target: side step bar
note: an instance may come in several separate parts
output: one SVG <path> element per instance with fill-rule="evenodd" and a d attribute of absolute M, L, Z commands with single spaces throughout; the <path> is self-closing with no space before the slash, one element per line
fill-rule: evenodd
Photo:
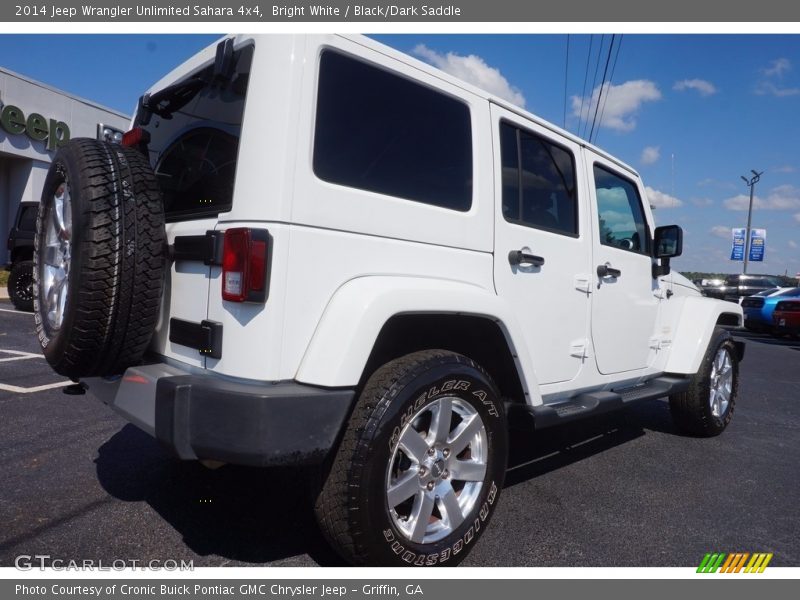
<path fill-rule="evenodd" d="M 532 425 L 536 430 L 565 423 L 583 418 L 613 411 L 635 402 L 658 398 L 684 391 L 689 387 L 689 378 L 662 376 L 634 386 L 615 390 L 584 393 L 564 401 L 538 406 L 531 406 L 507 402 L 506 407 L 510 426 L 528 428 Z"/>

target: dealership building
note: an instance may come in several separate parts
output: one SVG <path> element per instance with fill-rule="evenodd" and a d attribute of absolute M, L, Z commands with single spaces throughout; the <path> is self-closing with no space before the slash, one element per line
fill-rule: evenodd
<path fill-rule="evenodd" d="M 128 127 L 130 117 L 124 114 L 51 87 L 0 67 L 0 233 L 2 240 L 0 247 L 0 265 L 7 261 L 6 236 L 13 223 L 19 203 L 23 201 L 39 201 L 48 167 L 57 149 L 71 138 L 84 137 L 117 140 Z"/>

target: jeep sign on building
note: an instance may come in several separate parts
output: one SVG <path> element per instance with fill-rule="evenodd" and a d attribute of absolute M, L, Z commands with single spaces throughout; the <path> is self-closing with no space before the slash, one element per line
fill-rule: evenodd
<path fill-rule="evenodd" d="M 3 242 L 0 246 L 0 265 L 7 261 L 7 250 L 4 241 L 20 201 L 38 201 L 48 167 L 58 147 L 75 137 L 108 137 L 127 129 L 129 117 L 123 114 L 42 84 L 0 67 L 0 232 Z"/>

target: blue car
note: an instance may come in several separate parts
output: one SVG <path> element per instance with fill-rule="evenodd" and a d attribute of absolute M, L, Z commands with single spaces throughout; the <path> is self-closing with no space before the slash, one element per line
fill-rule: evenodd
<path fill-rule="evenodd" d="M 744 326 L 749 330 L 759 332 L 768 332 L 772 331 L 773 325 L 772 315 L 776 305 L 781 300 L 789 298 L 800 298 L 800 287 L 796 287 L 778 291 L 769 290 L 742 299 L 741 304 L 744 314 Z"/>

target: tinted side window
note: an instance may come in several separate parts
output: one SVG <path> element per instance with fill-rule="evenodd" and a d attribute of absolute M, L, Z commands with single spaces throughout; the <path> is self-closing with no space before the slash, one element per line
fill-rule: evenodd
<path fill-rule="evenodd" d="M 321 55 L 313 159 L 315 175 L 328 182 L 461 211 L 469 210 L 472 199 L 472 142 L 469 110 L 465 104 L 430 88 L 379 68 L 334 52 L 326 51 Z"/>
<path fill-rule="evenodd" d="M 574 236 L 578 234 L 574 161 L 571 153 L 546 139 L 503 122 L 500 133 L 503 192 L 502 205 L 504 218 L 509 221 L 558 233 Z"/>
<path fill-rule="evenodd" d="M 639 193 L 633 182 L 595 164 L 593 168 L 597 198 L 600 239 L 601 244 L 630 251 L 650 255 L 650 239 Z"/>

